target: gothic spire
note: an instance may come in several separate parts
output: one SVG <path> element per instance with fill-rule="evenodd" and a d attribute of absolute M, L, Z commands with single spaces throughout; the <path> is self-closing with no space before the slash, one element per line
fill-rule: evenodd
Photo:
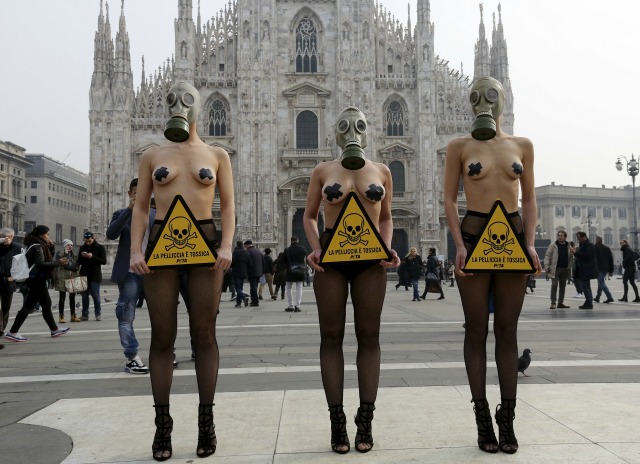
<path fill-rule="evenodd" d="M 474 71 L 474 80 L 480 77 L 491 75 L 491 61 L 489 45 L 486 37 L 483 16 L 483 4 L 480 2 L 480 14 L 479 37 L 476 43 L 475 48 Z"/>

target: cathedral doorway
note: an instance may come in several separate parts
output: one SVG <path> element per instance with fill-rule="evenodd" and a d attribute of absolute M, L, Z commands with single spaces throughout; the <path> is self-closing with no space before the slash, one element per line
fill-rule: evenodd
<path fill-rule="evenodd" d="M 304 247 L 308 254 L 312 251 L 308 240 L 305 233 L 303 224 L 303 220 L 305 208 L 298 208 L 295 213 L 293 217 L 292 228 L 292 235 L 298 237 L 300 245 Z M 320 235 L 324 230 L 324 223 L 323 216 L 319 214 L 318 221 L 318 227 Z M 285 246 L 289 247 L 290 241 L 290 237 L 287 237 L 285 241 Z"/>
<path fill-rule="evenodd" d="M 408 233 L 403 229 L 394 229 L 392 239 L 391 248 L 395 250 L 401 260 L 408 254 L 409 246 Z"/>

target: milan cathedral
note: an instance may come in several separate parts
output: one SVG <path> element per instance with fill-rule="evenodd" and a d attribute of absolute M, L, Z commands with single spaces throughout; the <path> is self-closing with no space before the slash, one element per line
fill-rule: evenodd
<path fill-rule="evenodd" d="M 472 77 L 449 67 L 449 62 L 436 54 L 429 0 L 417 0 L 417 19 L 404 25 L 374 0 L 231 0 L 217 15 L 202 23 L 199 2 L 194 22 L 192 0 L 178 0 L 175 28 L 175 53 L 152 74 L 143 73 L 135 89 L 123 1 L 117 31 L 113 40 L 108 7 L 101 2 L 95 39 L 94 66 L 90 89 L 90 229 L 103 237 L 113 211 L 126 206 L 128 181 L 137 174 L 140 155 L 149 147 L 166 143 L 162 131 L 168 115 L 164 96 L 174 80 L 186 80 L 199 90 L 203 104 L 197 132 L 206 143 L 224 148 L 230 157 L 234 174 L 238 239 L 252 239 L 257 246 L 282 250 L 294 234 L 305 244 L 302 222 L 310 173 L 318 163 L 336 158 L 340 152 L 335 143 L 333 123 L 344 106 L 358 106 L 367 117 L 369 138 L 366 157 L 389 166 L 393 179 L 393 246 L 402 257 L 414 245 L 423 256 L 431 246 L 446 254 L 448 236 L 442 198 L 444 155 L 448 140 L 468 134 L 473 119 L 469 103 L 469 88 L 475 77 L 492 76 L 502 82 L 506 93 L 503 130 L 513 133 L 513 99 L 500 6 L 494 15 L 490 43 L 486 36 L 482 4 Z M 213 204 L 214 218 L 219 217 L 217 199 Z"/>

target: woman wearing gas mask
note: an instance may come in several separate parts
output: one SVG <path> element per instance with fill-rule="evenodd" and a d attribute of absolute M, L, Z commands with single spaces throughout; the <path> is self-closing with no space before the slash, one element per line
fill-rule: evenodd
<path fill-rule="evenodd" d="M 145 232 L 148 225 L 150 198 L 154 195 L 156 206 L 155 222 L 149 233 L 147 248 L 159 239 L 170 208 L 179 192 L 212 249 L 218 249 L 214 266 L 187 266 L 190 307 L 190 332 L 197 354 L 195 365 L 199 396 L 197 456 L 204 457 L 214 454 L 217 444 L 212 409 L 219 364 L 219 355 L 215 332 L 215 328 L 224 271 L 230 267 L 232 233 L 225 233 L 219 246 L 211 211 L 216 184 L 220 195 L 220 210 L 223 230 L 235 230 L 234 198 L 231 165 L 228 154 L 222 149 L 208 146 L 197 135 L 197 120 L 200 109 L 199 93 L 193 86 L 180 81 L 170 88 L 166 101 L 172 117 L 165 126 L 165 137 L 174 143 L 152 148 L 144 152 L 140 159 L 136 202 L 133 211 L 131 231 L 131 271 L 143 275 L 144 289 L 152 327 L 152 335 L 149 360 L 151 381 L 156 413 L 156 431 L 152 447 L 154 460 L 163 461 L 172 455 L 171 437 L 173 422 L 169 412 L 169 399 L 173 373 L 173 350 L 177 327 L 177 306 L 180 282 L 180 268 L 165 267 L 151 271 L 145 260 Z"/>
<path fill-rule="evenodd" d="M 501 201 L 514 233 L 522 249 L 530 258 L 530 271 L 540 271 L 541 267 L 534 245 L 537 209 L 534 188 L 534 150 L 530 140 L 504 133 L 500 128 L 505 99 L 504 89 L 499 81 L 488 76 L 477 80 L 471 88 L 470 101 L 476 118 L 472 127 L 472 135 L 454 139 L 447 147 L 444 189 L 445 211 L 449 227 L 456 246 L 455 272 L 465 316 L 464 358 L 472 396 L 478 432 L 478 447 L 488 453 L 502 452 L 513 454 L 519 449 L 513 426 L 515 416 L 518 364 L 517 341 L 517 325 L 525 294 L 526 272 L 513 273 L 465 271 L 468 255 L 479 240 L 489 220 L 489 214 Z M 495 354 L 502 400 L 496 409 L 495 417 L 499 430 L 499 441 L 495 436 L 490 409 L 486 396 L 486 342 L 488 331 L 490 291 L 495 305 L 494 330 L 496 343 Z M 460 223 L 457 203 L 459 180 L 462 176 L 468 211 Z M 518 190 L 522 191 L 522 218 L 518 212 Z M 501 244 L 493 246 L 499 251 L 504 251 Z"/>
<path fill-rule="evenodd" d="M 366 453 L 374 447 L 371 424 L 378 389 L 380 366 L 380 351 L 379 340 L 380 320 L 386 289 L 386 269 L 398 267 L 400 261 L 395 251 L 389 250 L 387 260 L 369 259 L 324 263 L 322 259 L 335 232 L 346 238 L 342 244 L 358 242 L 361 250 L 370 246 L 374 236 L 379 237 L 388 250 L 391 243 L 393 227 L 391 214 L 392 180 L 388 166 L 365 159 L 363 149 L 367 144 L 367 124 L 364 116 L 356 107 L 348 107 L 337 117 L 336 142 L 344 150 L 340 159 L 320 164 L 312 171 L 304 216 L 304 229 L 312 251 L 306 259 L 316 272 L 314 278 L 314 291 L 317 301 L 321 336 L 320 357 L 322 379 L 330 414 L 332 451 L 342 454 L 350 450 L 346 416 L 343 409 L 344 361 L 342 346 L 344 336 L 347 299 L 350 291 L 354 309 L 355 331 L 358 342 L 357 362 L 360 403 L 355 419 L 357 430 L 355 437 L 355 450 Z M 348 215 L 357 218 L 368 216 L 369 224 L 345 225 L 350 219 L 344 218 L 354 194 L 362 206 L 365 214 Z M 324 223 L 332 226 L 320 236 L 318 230 L 318 216 L 321 202 L 324 206 Z M 349 236 L 348 229 L 358 236 Z"/>

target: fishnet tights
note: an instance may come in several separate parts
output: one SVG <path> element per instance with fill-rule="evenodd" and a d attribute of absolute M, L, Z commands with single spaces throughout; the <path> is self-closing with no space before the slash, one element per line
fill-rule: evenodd
<path fill-rule="evenodd" d="M 314 277 L 314 292 L 317 300 L 321 338 L 320 353 L 321 375 L 328 405 L 336 405 L 343 403 L 344 371 L 343 340 L 345 331 L 346 305 L 349 294 L 349 282 L 342 274 L 329 266 L 325 266 L 325 272 L 317 272 Z M 355 332 L 358 344 L 356 363 L 357 367 L 360 401 L 374 403 L 377 397 L 380 369 L 380 347 L 379 342 L 380 320 L 386 289 L 386 274 L 383 267 L 375 264 L 358 275 L 351 283 L 351 297 L 354 308 Z"/>
<path fill-rule="evenodd" d="M 190 303 L 190 334 L 197 354 L 195 364 L 200 404 L 212 404 L 216 387 L 219 362 L 219 354 L 215 329 L 222 285 L 223 272 L 219 270 L 210 270 L 206 267 L 195 267 L 187 269 L 188 291 Z M 155 404 L 168 404 L 173 374 L 173 352 L 177 329 L 177 305 L 180 282 L 179 269 L 161 269 L 144 276 L 145 296 L 149 310 L 152 331 L 149 361 L 152 390 Z"/>
<path fill-rule="evenodd" d="M 494 313 L 495 356 L 502 398 L 515 399 L 517 391 L 517 364 L 518 356 L 517 335 L 518 321 L 524 299 L 527 275 L 523 274 L 497 274 L 477 273 L 472 276 L 463 277 L 456 275 L 465 317 L 464 359 L 473 399 L 486 399 L 486 365 L 487 361 L 486 344 L 488 333 L 489 309 L 489 292 L 493 292 Z M 473 234 L 479 234 L 484 223 L 484 219 L 466 215 L 462 224 L 463 231 Z M 522 222 L 518 216 L 511 219 L 517 232 L 522 231 Z M 472 247 L 465 242 L 468 254 Z"/>

